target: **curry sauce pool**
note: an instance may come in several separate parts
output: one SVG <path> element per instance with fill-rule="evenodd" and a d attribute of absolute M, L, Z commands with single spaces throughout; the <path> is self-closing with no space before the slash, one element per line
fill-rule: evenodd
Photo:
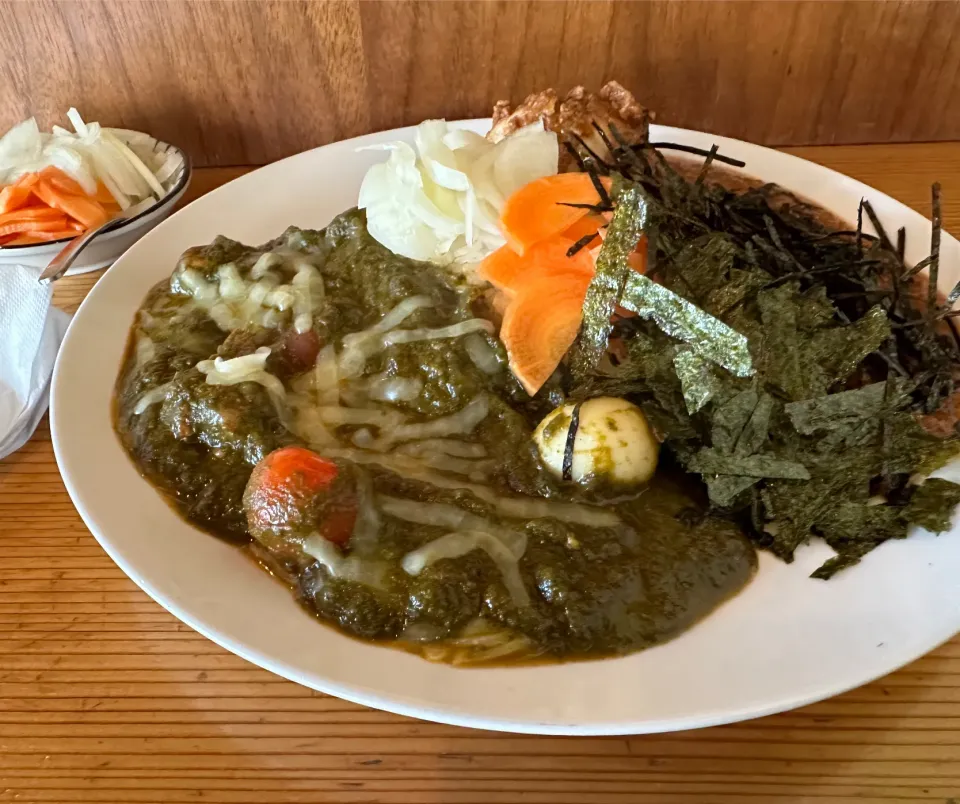
<path fill-rule="evenodd" d="M 115 427 L 136 465 L 188 521 L 202 529 L 243 546 L 292 586 L 299 600 L 322 620 L 358 638 L 402 644 L 430 658 L 454 662 L 552 660 L 625 654 L 667 640 L 695 623 L 748 582 L 756 566 L 754 551 L 735 523 L 710 514 L 697 481 L 661 470 L 644 493 L 603 507 L 587 492 L 557 479 L 543 464 L 531 436 L 537 423 L 565 398 L 558 387 L 530 399 L 509 373 L 477 292 L 457 285 L 439 268 L 398 257 L 369 238 L 362 214 L 349 211 L 321 232 L 292 229 L 264 246 L 252 249 L 224 239 L 186 253 L 171 278 L 150 293 L 137 316 L 117 385 Z M 332 486 L 301 468 L 285 486 L 251 483 L 252 470 L 269 456 L 308 447 L 335 468 Z"/>

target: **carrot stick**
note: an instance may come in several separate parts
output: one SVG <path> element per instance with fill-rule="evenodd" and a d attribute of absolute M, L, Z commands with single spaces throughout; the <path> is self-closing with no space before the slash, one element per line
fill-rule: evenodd
<path fill-rule="evenodd" d="M 67 217 L 62 215 L 59 219 L 41 220 L 28 220 L 8 222 L 0 226 L 0 236 L 12 234 L 26 234 L 31 235 L 41 232 L 63 231 L 69 229 Z"/>
<path fill-rule="evenodd" d="M 33 195 L 32 190 L 38 179 L 37 174 L 31 173 L 23 176 L 16 182 L 3 188 L 0 192 L 0 214 L 4 214 L 18 209 L 26 205 Z"/>
<path fill-rule="evenodd" d="M 37 244 L 49 242 L 61 239 L 72 238 L 76 237 L 80 233 L 74 230 L 66 229 L 68 230 L 49 232 L 34 232 L 18 235 L 13 237 L 2 245 L 20 245 Z"/>
<path fill-rule="evenodd" d="M 46 206 L 22 207 L 16 210 L 4 214 L 0 214 L 0 226 L 12 222 L 48 220 L 65 218 L 64 213 L 59 210 Z"/>
<path fill-rule="evenodd" d="M 57 189 L 45 179 L 40 179 L 32 190 L 42 201 L 52 207 L 59 209 L 88 228 L 98 226 L 108 220 L 108 215 L 101 205 L 95 201 L 86 197 L 67 194 Z"/>
<path fill-rule="evenodd" d="M 49 166 L 41 171 L 39 175 L 40 179 L 48 183 L 60 192 L 71 195 L 76 195 L 89 197 L 80 185 L 71 177 L 59 168 L 53 166 Z"/>

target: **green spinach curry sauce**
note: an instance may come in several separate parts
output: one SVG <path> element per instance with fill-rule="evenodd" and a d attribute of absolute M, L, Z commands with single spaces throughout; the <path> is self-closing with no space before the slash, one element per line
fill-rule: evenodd
<path fill-rule="evenodd" d="M 507 370 L 502 348 L 480 319 L 487 314 L 483 292 L 452 280 L 443 269 L 393 255 L 368 235 L 362 213 L 350 210 L 321 231 L 289 230 L 272 242 L 253 249 L 223 238 L 185 253 L 171 279 L 152 289 L 138 313 L 116 387 L 115 426 L 124 446 L 141 471 L 189 522 L 214 535 L 241 546 L 288 585 L 302 604 L 322 621 L 356 637 L 415 650 L 429 658 L 457 663 L 571 659 L 625 654 L 662 642 L 691 626 L 747 583 L 755 570 L 755 552 L 734 523 L 711 516 L 697 483 L 663 466 L 644 493 L 603 506 L 546 472 L 530 435 L 539 421 L 565 399 L 560 380 L 530 399 Z M 276 450 L 293 445 L 307 446 L 335 462 L 348 481 L 357 518 L 347 541 L 339 546 L 320 537 L 323 512 L 298 510 L 290 521 L 271 521 L 252 538 L 244 492 L 255 466 Z M 418 339 L 384 337 L 384 323 L 404 304 L 412 308 L 393 329 L 427 333 Z M 430 547 L 446 537 L 447 548 L 429 556 Z"/>

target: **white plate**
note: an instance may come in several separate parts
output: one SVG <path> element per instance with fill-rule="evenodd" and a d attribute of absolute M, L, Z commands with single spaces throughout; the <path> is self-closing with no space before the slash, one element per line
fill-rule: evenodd
<path fill-rule="evenodd" d="M 133 246 L 94 287 L 72 322 L 57 363 L 52 389 L 51 420 L 55 452 L 68 490 L 87 526 L 114 560 L 141 588 L 176 616 L 227 649 L 290 680 L 358 703 L 426 719 L 491 729 L 554 734 L 613 734 L 655 732 L 708 726 L 770 714 L 826 698 L 879 677 L 924 654 L 960 630 L 960 534 L 918 534 L 905 541 L 887 542 L 855 568 L 826 583 L 807 578 L 830 552 L 821 544 L 802 549 L 791 566 L 762 553 L 759 574 L 744 592 L 684 635 L 666 645 L 616 660 L 519 668 L 457 669 L 342 636 L 304 613 L 285 589 L 235 549 L 184 524 L 136 472 L 111 429 L 110 408 L 113 385 L 133 314 L 150 286 L 170 274 L 181 251 L 222 234 L 253 244 L 271 239 L 291 224 L 318 228 L 355 203 L 361 177 L 383 152 L 357 151 L 357 147 L 397 139 L 413 140 L 413 129 L 401 129 L 329 145 L 259 169 L 191 203 Z M 849 219 L 864 195 L 891 229 L 907 227 L 907 259 L 915 262 L 928 254 L 930 222 L 893 199 L 828 169 L 761 147 L 700 133 L 655 126 L 653 137 L 708 148 L 716 141 L 724 154 L 744 159 L 753 175 L 785 185 Z M 942 250 L 942 285 L 949 288 L 960 276 L 960 243 L 945 234 Z M 487 120 L 464 124 L 483 132 Z"/>

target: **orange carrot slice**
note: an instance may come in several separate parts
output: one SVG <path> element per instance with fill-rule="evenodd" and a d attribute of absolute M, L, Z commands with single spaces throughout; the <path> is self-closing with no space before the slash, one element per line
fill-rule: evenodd
<path fill-rule="evenodd" d="M 508 245 L 502 247 L 487 257 L 479 266 L 478 275 L 502 291 L 515 292 L 521 284 L 548 275 L 558 277 L 569 272 L 592 275 L 594 271 L 594 264 L 588 251 L 581 249 L 572 256 L 566 255 L 575 242 L 564 237 L 556 237 L 535 244 L 529 248 L 525 254 L 519 255 Z"/>
<path fill-rule="evenodd" d="M 516 252 L 508 245 L 504 245 L 489 255 L 480 263 L 477 273 L 480 278 L 492 284 L 500 290 L 509 290 L 515 282 L 517 277 L 523 272 L 527 264 L 523 257 Z"/>
<path fill-rule="evenodd" d="M 100 204 L 106 211 L 117 212 L 121 209 L 113 196 L 103 183 L 98 180 L 96 192 L 90 196 L 74 179 L 61 170 L 55 167 L 47 167 L 39 174 L 40 178 L 46 180 L 56 189 L 67 194 L 81 196 Z"/>
<path fill-rule="evenodd" d="M 39 175 L 40 179 L 47 182 L 60 192 L 68 194 L 88 197 L 87 194 L 79 184 L 71 177 L 63 171 L 56 167 L 51 166 L 42 170 Z"/>
<path fill-rule="evenodd" d="M 581 248 L 572 255 L 568 256 L 570 250 L 575 242 L 562 237 L 558 237 L 533 245 L 528 253 L 531 267 L 515 279 L 513 290 L 518 293 L 524 285 L 548 277 L 558 282 L 574 281 L 578 286 L 585 281 L 589 283 L 595 272 L 595 265 L 589 254 Z"/>
<path fill-rule="evenodd" d="M 66 230 L 69 228 L 67 217 L 62 215 L 58 218 L 46 220 L 32 220 L 10 221 L 0 225 L 0 236 L 12 234 L 26 234 L 31 235 L 41 232 L 50 232 Z"/>
<path fill-rule="evenodd" d="M 45 206 L 27 206 L 4 214 L 0 214 L 0 226 L 12 222 L 60 219 L 65 218 L 64 213 L 59 210 Z"/>
<path fill-rule="evenodd" d="M 0 192 L 0 214 L 4 214 L 18 209 L 26 205 L 32 198 L 32 188 L 38 180 L 37 174 L 32 173 L 23 175 L 16 183 L 4 187 Z"/>
<path fill-rule="evenodd" d="M 588 209 L 573 207 L 565 204 L 598 204 L 600 199 L 589 175 L 582 173 L 563 173 L 537 179 L 516 191 L 507 201 L 501 213 L 500 225 L 508 242 L 518 254 L 522 254 L 532 245 L 564 232 L 588 214 Z M 611 180 L 605 177 L 601 179 L 606 189 L 611 186 Z"/>
<path fill-rule="evenodd" d="M 78 233 L 74 231 L 67 231 L 63 232 L 53 233 L 40 232 L 28 234 L 21 234 L 3 242 L 3 238 L 0 238 L 0 244 L 10 246 L 45 244 L 63 238 L 71 238 L 76 237 Z"/>
<path fill-rule="evenodd" d="M 65 193 L 55 187 L 46 179 L 40 179 L 33 188 L 33 192 L 46 204 L 62 211 L 88 228 L 98 226 L 106 221 L 108 217 L 106 212 L 98 202 L 87 197 Z"/>
<path fill-rule="evenodd" d="M 44 232 L 34 231 L 18 235 L 9 241 L 6 245 L 17 245 L 36 244 L 77 237 L 79 232 L 72 229 L 66 229 L 61 231 Z"/>
<path fill-rule="evenodd" d="M 507 349 L 510 368 L 527 392 L 532 396 L 539 390 L 556 369 L 563 357 L 575 341 L 582 319 L 582 305 L 591 277 L 587 275 L 578 278 L 571 275 L 564 281 L 559 282 L 548 276 L 522 285 L 505 312 L 500 337 Z"/>

